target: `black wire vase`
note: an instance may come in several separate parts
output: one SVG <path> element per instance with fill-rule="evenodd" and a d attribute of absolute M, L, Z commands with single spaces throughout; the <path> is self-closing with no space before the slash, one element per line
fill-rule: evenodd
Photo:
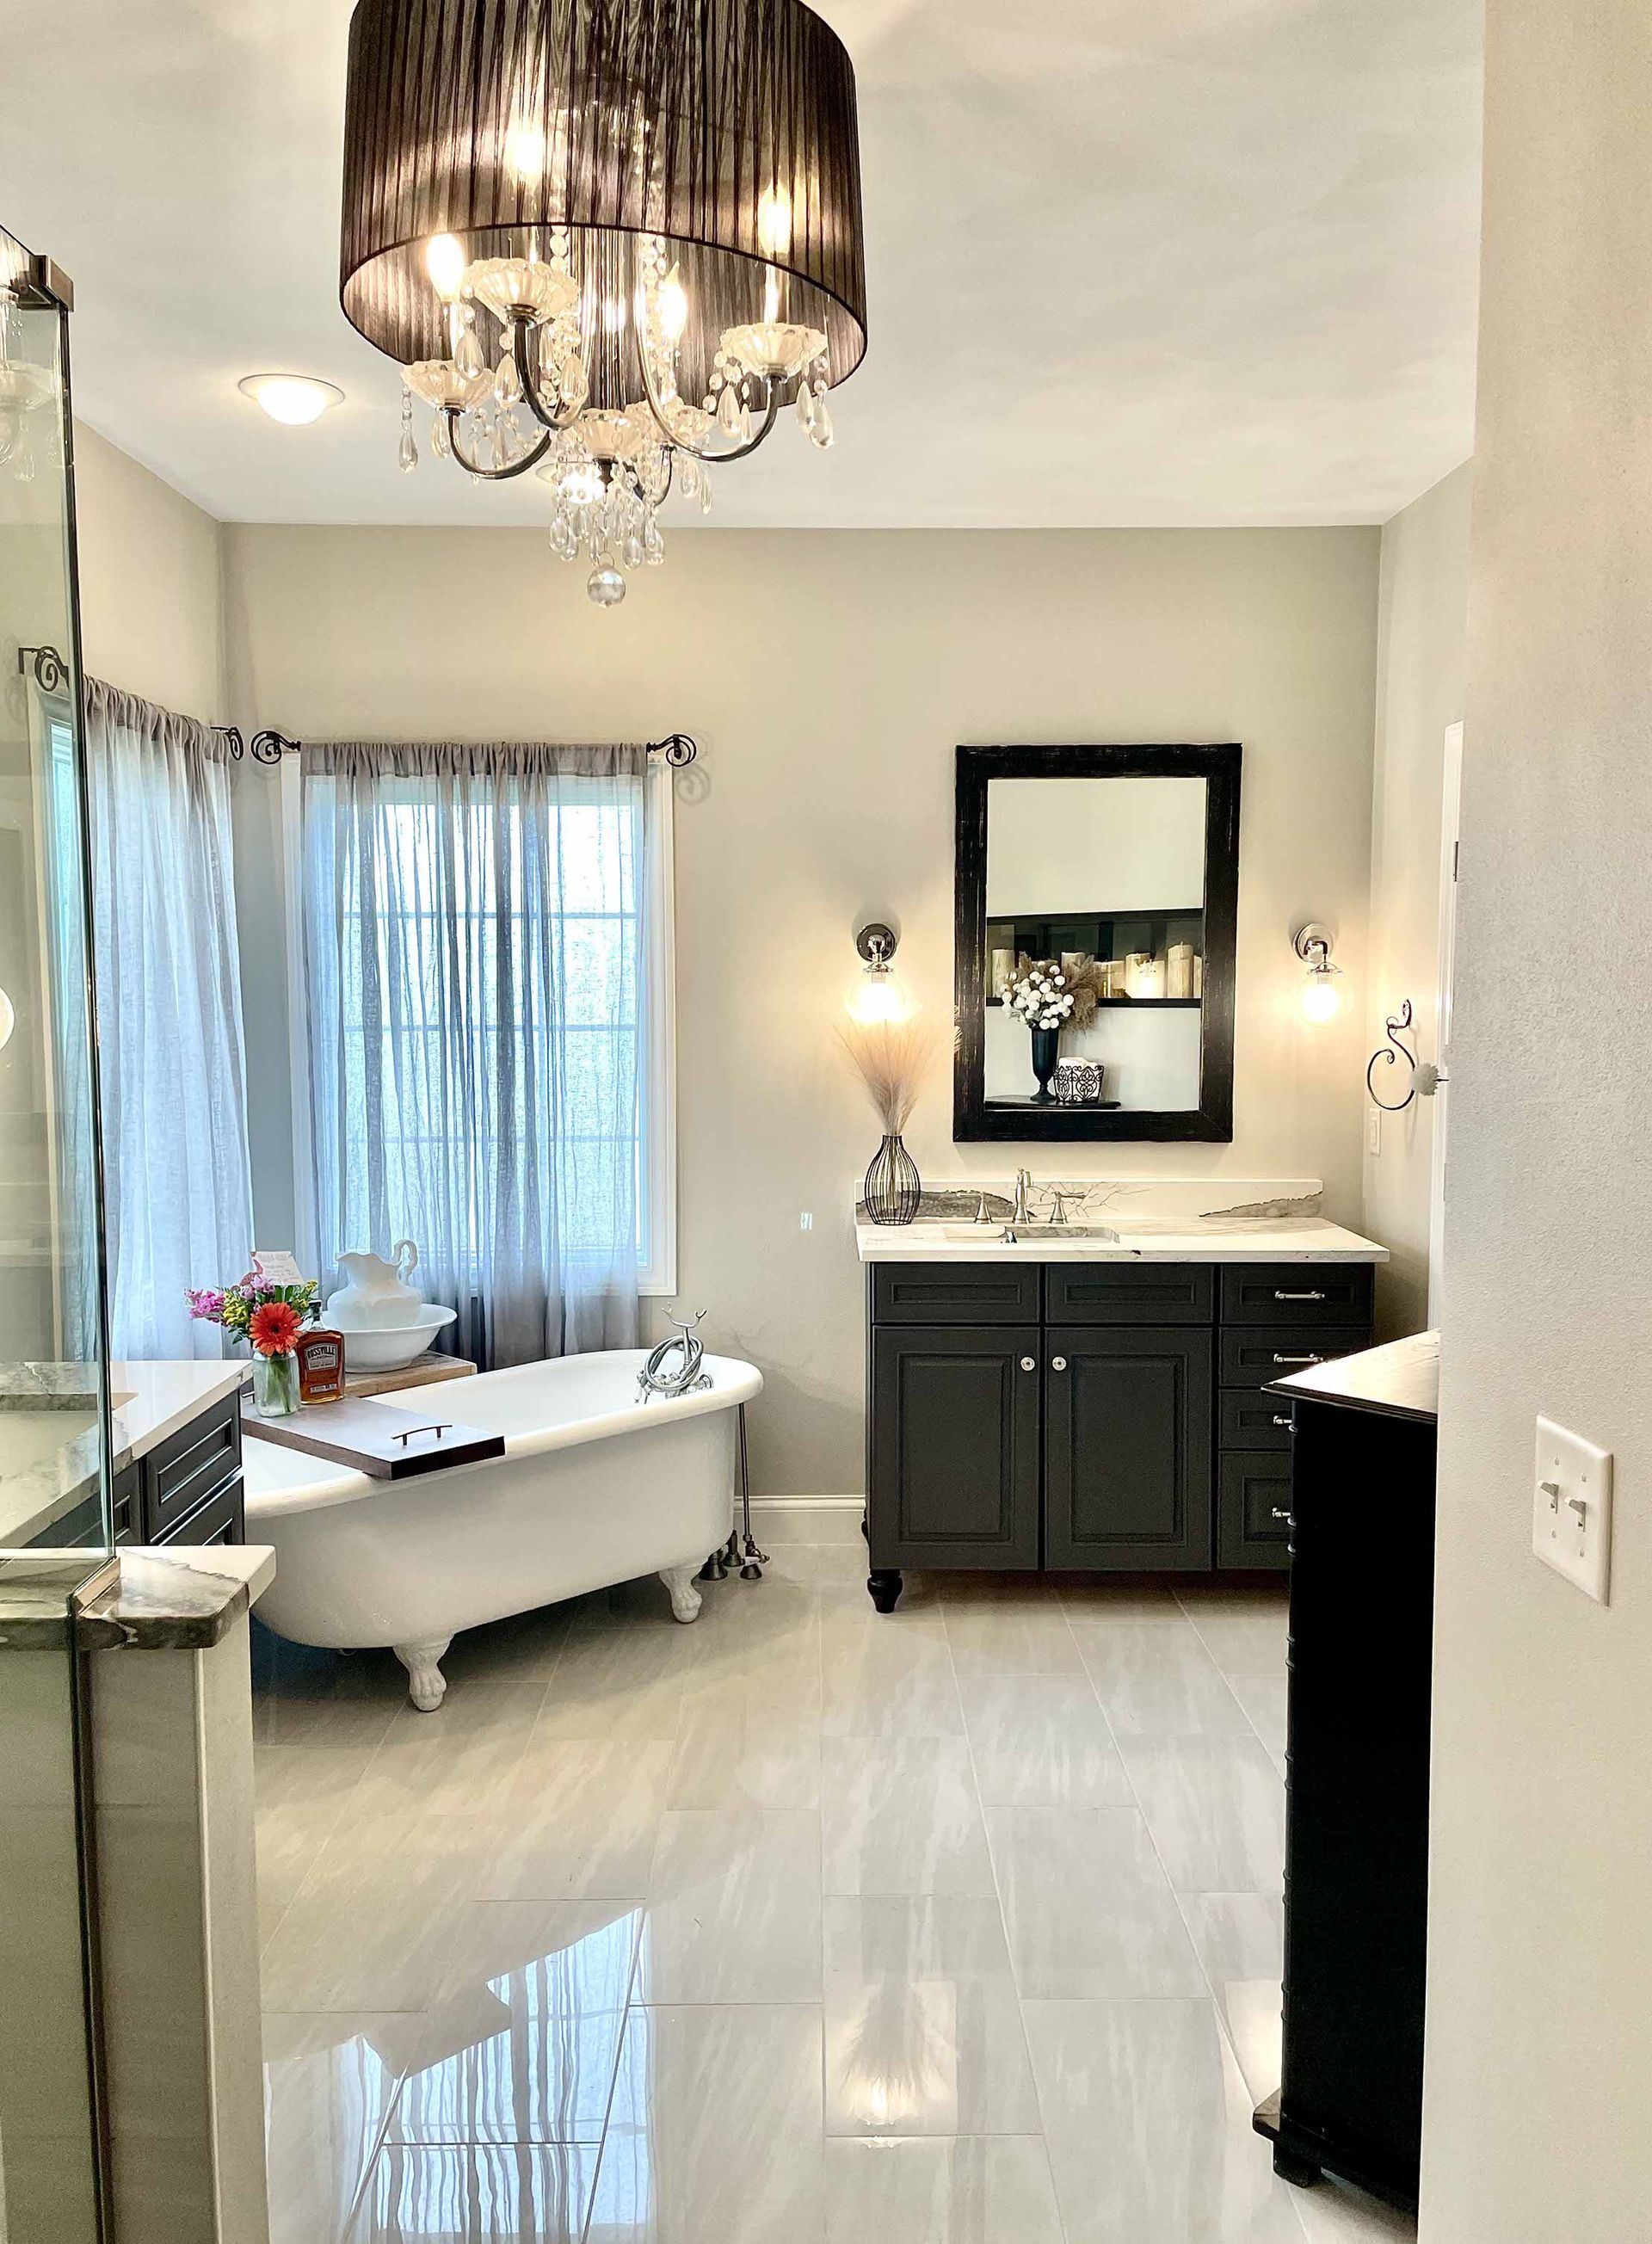
<path fill-rule="evenodd" d="M 918 1212 L 922 1191 L 919 1173 L 898 1133 L 886 1134 L 865 1175 L 863 1197 L 869 1220 L 885 1227 L 911 1224 Z"/>

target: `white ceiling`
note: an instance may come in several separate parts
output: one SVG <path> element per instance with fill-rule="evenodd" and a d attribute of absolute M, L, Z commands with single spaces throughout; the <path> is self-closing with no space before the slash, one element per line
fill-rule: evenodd
<path fill-rule="evenodd" d="M 1385 520 L 1471 450 L 1478 215 L 1479 0 L 825 0 L 858 71 L 865 178 L 870 341 L 866 365 L 834 400 L 839 443 L 823 456 L 783 424 L 766 452 L 719 481 L 717 522 L 746 525 L 1048 525 L 1293 524 Z M 220 517 L 236 520 L 477 524 L 544 519 L 542 488 L 479 489 L 443 463 L 397 473 L 397 374 L 349 328 L 336 306 L 337 188 L 348 0 L 12 0 L 0 153 L 0 220 L 73 275 L 76 400 L 83 417 Z M 308 430 L 278 429 L 235 390 L 242 374 L 306 371 L 340 385 L 347 402 Z"/>

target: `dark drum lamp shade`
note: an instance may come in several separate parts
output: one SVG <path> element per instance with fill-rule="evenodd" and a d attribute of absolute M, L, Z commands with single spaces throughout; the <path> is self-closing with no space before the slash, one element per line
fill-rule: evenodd
<path fill-rule="evenodd" d="M 344 145 L 341 298 L 345 315 L 366 339 L 401 363 L 443 358 L 450 346 L 443 305 L 426 274 L 424 247 L 433 236 L 457 236 L 468 259 L 550 257 L 552 229 L 568 229 L 568 258 L 594 313 L 590 395 L 593 406 L 625 407 L 640 395 L 628 318 L 635 237 L 658 235 L 678 269 L 690 310 L 680 345 L 686 395 L 708 383 L 724 330 L 768 314 L 823 331 L 832 386 L 851 373 L 865 350 L 865 291 L 855 84 L 850 57 L 832 30 L 799 0 L 358 0 L 351 23 Z"/>

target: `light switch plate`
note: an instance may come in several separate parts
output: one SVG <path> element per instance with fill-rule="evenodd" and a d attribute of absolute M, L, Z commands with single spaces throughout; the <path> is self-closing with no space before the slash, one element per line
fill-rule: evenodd
<path fill-rule="evenodd" d="M 1383 1110 L 1373 1103 L 1367 1110 L 1367 1152 L 1373 1157 L 1380 1157 L 1382 1151 L 1382 1131 Z"/>
<path fill-rule="evenodd" d="M 1536 1556 L 1599 1603 L 1608 1602 L 1613 1472 L 1613 1454 L 1540 1416 L 1537 1419 L 1533 1517 L 1533 1548 Z"/>

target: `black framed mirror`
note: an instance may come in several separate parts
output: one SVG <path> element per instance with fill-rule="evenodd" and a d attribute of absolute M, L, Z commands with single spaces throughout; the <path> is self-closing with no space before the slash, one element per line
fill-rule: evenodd
<path fill-rule="evenodd" d="M 1228 1140 L 1231 1139 L 1241 746 L 1229 744 L 960 747 L 957 749 L 955 1140 Z"/>

